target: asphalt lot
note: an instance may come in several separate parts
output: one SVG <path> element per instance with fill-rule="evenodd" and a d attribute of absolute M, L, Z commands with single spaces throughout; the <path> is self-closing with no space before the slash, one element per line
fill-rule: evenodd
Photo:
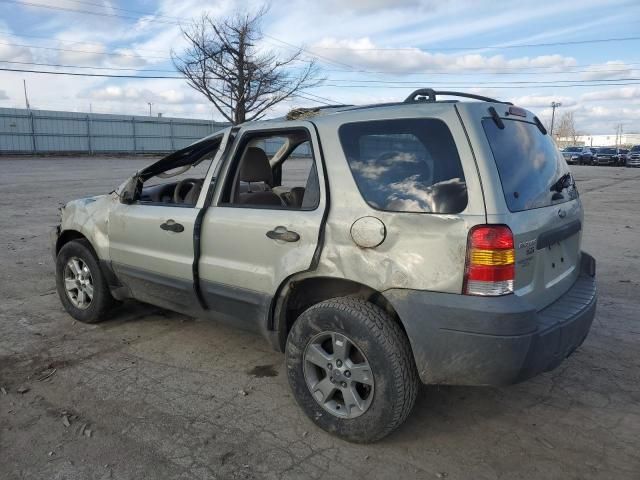
<path fill-rule="evenodd" d="M 586 211 L 583 247 L 597 258 L 600 300 L 592 331 L 585 344 L 556 370 L 519 385 L 501 388 L 423 387 L 412 415 L 398 431 L 375 445 L 363 446 L 346 443 L 317 430 L 298 408 L 289 391 L 281 354 L 274 353 L 262 338 L 215 324 L 134 303 L 124 305 L 113 320 L 92 327 L 74 321 L 64 312 L 55 293 L 54 270 L 48 240 L 49 227 L 56 223 L 58 205 L 74 198 L 107 192 L 151 159 L 0 158 L 0 299 L 0 478 L 85 479 L 331 478 L 564 479 L 640 479 L 640 169 L 605 167 L 573 167 Z"/>

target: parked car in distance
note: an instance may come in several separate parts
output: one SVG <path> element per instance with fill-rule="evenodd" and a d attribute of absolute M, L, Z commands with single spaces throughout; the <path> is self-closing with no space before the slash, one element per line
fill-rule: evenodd
<path fill-rule="evenodd" d="M 618 148 L 617 150 L 616 161 L 616 165 L 619 166 L 625 166 L 629 150 L 624 148 Z"/>
<path fill-rule="evenodd" d="M 629 151 L 627 155 L 626 166 L 629 167 L 640 167 L 640 145 L 634 145 Z"/>
<path fill-rule="evenodd" d="M 422 88 L 398 103 L 360 106 L 340 105 L 291 111 L 285 118 L 245 123 L 219 131 L 140 170 L 109 194 L 72 201 L 62 208 L 60 223 L 52 232 L 57 289 L 62 305 L 73 318 L 90 324 L 106 319 L 115 301 L 131 298 L 196 317 L 210 318 L 261 334 L 275 349 L 285 353 L 285 371 L 295 400 L 312 422 L 327 431 L 352 442 L 372 442 L 387 435 L 404 422 L 413 407 L 420 383 L 452 385 L 508 385 L 555 368 L 584 342 L 594 317 L 596 305 L 595 260 L 581 249 L 584 214 L 578 191 L 568 166 L 540 120 L 533 113 L 505 102 L 471 94 L 447 91 L 444 95 L 480 100 L 473 102 L 437 101 L 438 91 Z M 264 145 L 279 142 L 274 155 L 267 155 Z"/>
<path fill-rule="evenodd" d="M 617 165 L 617 157 L 618 153 L 616 147 L 597 147 L 593 162 L 594 165 Z"/>
<path fill-rule="evenodd" d="M 592 163 L 593 154 L 588 147 L 580 146 L 571 146 L 563 149 L 562 154 L 568 164 L 576 164 L 580 165 Z"/>

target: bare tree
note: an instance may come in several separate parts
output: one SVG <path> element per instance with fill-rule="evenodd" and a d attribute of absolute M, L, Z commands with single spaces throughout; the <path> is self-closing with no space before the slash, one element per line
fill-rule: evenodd
<path fill-rule="evenodd" d="M 576 128 L 574 116 L 574 112 L 570 111 L 564 113 L 557 122 L 557 126 L 554 129 L 554 137 L 559 141 L 574 145 L 577 141 L 580 134 Z"/>
<path fill-rule="evenodd" d="M 298 92 L 317 85 L 321 82 L 315 62 L 302 60 L 302 49 L 284 58 L 272 52 L 259 49 L 256 44 L 264 37 L 259 28 L 267 9 L 263 8 L 256 13 L 237 12 L 228 18 L 218 19 L 206 14 L 182 31 L 184 38 L 188 41 L 189 47 L 180 54 L 171 53 L 175 68 L 184 75 L 189 85 L 203 94 L 228 121 L 234 124 L 260 119 L 270 108 L 288 98 L 296 96 Z"/>

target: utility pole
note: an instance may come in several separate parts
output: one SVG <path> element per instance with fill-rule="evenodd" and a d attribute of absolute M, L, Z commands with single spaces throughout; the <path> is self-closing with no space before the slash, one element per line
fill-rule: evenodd
<path fill-rule="evenodd" d="M 561 106 L 562 105 L 561 102 L 557 102 L 553 101 L 551 103 L 552 113 L 551 126 L 550 131 L 550 135 L 553 136 L 554 123 L 555 113 L 555 109 Z"/>
<path fill-rule="evenodd" d="M 23 86 L 24 90 L 25 102 L 27 110 L 30 110 L 30 106 L 27 93 L 26 81 L 27 80 L 23 79 Z"/>
<path fill-rule="evenodd" d="M 152 114 L 152 102 L 147 102 L 149 106 L 149 115 L 151 118 Z"/>

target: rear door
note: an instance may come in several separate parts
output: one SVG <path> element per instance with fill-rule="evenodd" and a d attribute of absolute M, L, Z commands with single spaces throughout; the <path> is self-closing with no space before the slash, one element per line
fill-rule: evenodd
<path fill-rule="evenodd" d="M 233 148 L 222 169 L 212 204 L 205 213 L 202 226 L 201 255 L 199 263 L 200 288 L 212 317 L 245 329 L 260 330 L 266 326 L 265 321 L 272 301 L 280 286 L 288 277 L 311 267 L 317 245 L 326 204 L 325 185 L 318 141 L 313 126 L 307 122 L 288 122 L 281 124 L 269 122 L 269 129 L 261 125 L 245 127 L 237 135 Z M 273 166 L 273 155 L 282 145 L 282 138 L 292 134 L 300 140 L 304 137 L 307 148 L 295 150 L 306 152 L 304 157 L 286 159 L 283 164 L 291 167 L 282 175 L 282 167 Z M 250 172 L 263 175 L 265 170 L 258 165 L 242 168 L 249 149 L 263 151 L 272 163 L 273 171 L 279 168 L 279 174 L 270 182 L 263 182 L 264 178 L 242 177 Z M 298 205 L 275 205 L 271 201 L 277 193 L 292 187 L 305 188 L 302 203 Z M 252 202 L 248 190 L 254 192 L 256 200 Z M 238 196 L 243 197 L 243 202 L 239 201 Z"/>
<path fill-rule="evenodd" d="M 514 293 L 526 299 L 538 310 L 554 301 L 570 288 L 579 274 L 581 237 L 583 220 L 583 211 L 576 187 L 566 162 L 553 141 L 531 114 L 515 107 L 499 106 L 505 114 L 499 121 L 487 115 L 479 121 L 488 147 L 484 160 L 487 173 L 483 177 L 487 205 L 488 223 L 499 223 L 508 225 L 513 232 L 516 252 L 516 272 Z"/>

